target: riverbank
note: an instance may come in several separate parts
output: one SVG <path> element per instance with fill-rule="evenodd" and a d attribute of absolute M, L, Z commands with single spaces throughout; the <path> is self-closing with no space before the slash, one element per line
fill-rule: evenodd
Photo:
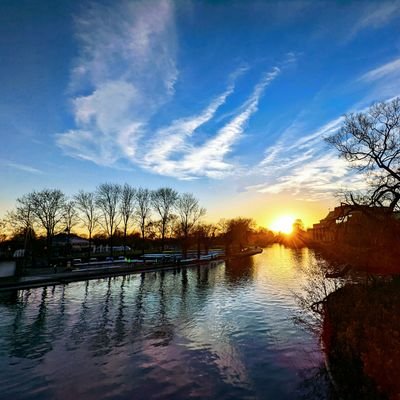
<path fill-rule="evenodd" d="M 159 263 L 155 262 L 118 264 L 108 265 L 92 265 L 70 271 L 67 271 L 45 274 L 24 276 L 19 278 L 10 278 L 0 280 L 0 291 L 27 289 L 44 286 L 50 286 L 77 281 L 95 279 L 123 275 L 135 274 L 147 272 L 155 272 L 163 270 L 172 270 L 208 264 L 212 265 L 223 261 L 252 256 L 263 252 L 262 248 L 254 248 L 226 256 L 219 256 L 213 259 L 199 259 L 183 260 L 179 262 L 173 262 Z"/>
<path fill-rule="evenodd" d="M 368 248 L 356 247 L 348 245 L 344 243 L 334 243 L 310 242 L 306 245 L 316 251 L 320 252 L 323 257 L 333 263 L 341 267 L 346 266 L 351 269 L 373 274 L 384 275 L 400 275 L 400 249 L 386 246 L 372 247 Z"/>
<path fill-rule="evenodd" d="M 328 296 L 325 303 L 322 339 L 331 375 L 343 399 L 385 399 L 396 400 L 400 399 L 400 383 L 398 379 L 398 372 L 400 368 L 400 317 L 398 313 L 400 306 L 400 281 L 396 279 L 392 280 L 386 279 L 368 285 L 362 284 L 344 286 Z"/>

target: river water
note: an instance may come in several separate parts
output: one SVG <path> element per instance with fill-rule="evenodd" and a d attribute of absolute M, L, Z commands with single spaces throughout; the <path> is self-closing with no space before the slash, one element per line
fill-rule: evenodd
<path fill-rule="evenodd" d="M 292 319 L 300 310 L 293 293 L 301 293 L 307 280 L 307 268 L 317 262 L 313 250 L 305 249 L 292 250 L 275 244 L 259 255 L 234 262 L 169 271 L 95 280 L 1 294 L 0 301 L 0 399 L 185 399 L 189 398 L 214 399 L 329 399 L 333 396 L 324 371 L 318 338 Z"/>

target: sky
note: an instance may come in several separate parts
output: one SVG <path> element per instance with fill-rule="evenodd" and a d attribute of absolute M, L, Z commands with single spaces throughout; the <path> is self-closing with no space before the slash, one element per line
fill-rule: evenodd
<path fill-rule="evenodd" d="M 16 198 L 33 190 L 58 187 L 71 196 L 80 189 L 93 190 L 102 182 L 128 183 L 153 189 L 168 186 L 182 192 L 193 192 L 206 209 L 209 220 L 242 216 L 255 218 L 259 225 L 267 226 L 278 216 L 287 215 L 302 218 L 307 226 L 323 217 L 338 201 L 337 192 L 346 188 L 362 188 L 364 183 L 323 139 L 340 128 L 345 114 L 364 110 L 374 102 L 387 100 L 400 95 L 400 1 L 173 1 L 163 0 L 123 1 L 48 1 L 2 0 L 0 4 L 0 216 L 14 206 Z"/>

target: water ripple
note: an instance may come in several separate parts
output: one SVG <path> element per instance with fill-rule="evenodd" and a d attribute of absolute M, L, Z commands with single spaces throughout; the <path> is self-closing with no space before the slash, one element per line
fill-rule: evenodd
<path fill-rule="evenodd" d="M 304 278 L 304 267 L 315 262 L 313 253 L 309 250 L 294 251 L 278 246 L 273 246 L 260 255 L 246 260 L 158 273 L 153 273 L 73 283 L 66 285 L 15 292 L 0 296 L 0 383 L 2 398 L 25 399 L 61 399 L 82 398 L 89 399 L 158 398 L 186 399 L 191 398 L 292 399 L 301 398 L 302 372 L 319 366 L 322 362 L 317 339 L 298 326 L 294 325 L 292 318 L 298 307 L 293 297 L 293 291 L 299 290 Z"/>

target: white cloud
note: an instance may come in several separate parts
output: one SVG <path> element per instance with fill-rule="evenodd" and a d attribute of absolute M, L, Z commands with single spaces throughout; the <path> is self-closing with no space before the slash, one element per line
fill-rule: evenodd
<path fill-rule="evenodd" d="M 136 2 L 123 1 L 110 8 L 98 5 L 87 10 L 85 15 L 76 18 L 76 35 L 80 48 L 80 55 L 71 74 L 70 89 L 72 93 L 91 91 L 87 95 L 74 95 L 72 102 L 76 128 L 57 135 L 57 144 L 69 155 L 104 165 L 111 165 L 122 157 L 133 157 L 144 126 L 154 113 L 173 93 L 178 74 L 176 63 L 176 38 L 173 2 L 167 0 L 143 1 Z"/>
<path fill-rule="evenodd" d="M 211 136 L 201 142 L 197 134 L 200 128 L 215 118 L 218 111 L 234 91 L 236 79 L 249 68 L 242 66 L 229 76 L 227 88 L 197 115 L 177 119 L 155 131 L 151 130 L 152 118 L 162 105 L 171 98 L 178 75 L 176 64 L 177 43 L 173 2 L 168 0 L 143 0 L 136 2 L 121 1 L 111 8 L 101 5 L 87 9 L 85 14 L 76 18 L 76 36 L 81 50 L 71 74 L 70 90 L 72 109 L 76 127 L 57 135 L 56 142 L 67 155 L 102 165 L 116 166 L 119 159 L 127 159 L 132 163 L 155 173 L 182 179 L 204 177 L 219 178 L 230 173 L 232 169 L 232 162 L 226 158 L 243 135 L 245 126 L 253 114 L 257 112 L 259 101 L 265 89 L 280 73 L 280 69 L 276 67 L 266 74 L 254 88 L 250 96 L 230 117 L 230 121 Z M 288 53 L 282 68 L 294 62 L 298 56 L 293 53 Z"/>
<path fill-rule="evenodd" d="M 44 172 L 40 170 L 31 166 L 25 164 L 10 162 L 4 162 L 3 164 L 7 167 L 12 168 L 17 170 L 34 174 L 41 174 Z"/>
<path fill-rule="evenodd" d="M 376 3 L 372 3 L 367 7 L 364 8 L 364 11 L 359 20 L 352 29 L 356 31 L 366 28 L 378 28 L 386 24 L 400 14 L 400 1 L 381 1 Z"/>
<path fill-rule="evenodd" d="M 366 81 L 369 82 L 378 80 L 394 74 L 400 76 L 400 57 L 399 57 L 381 66 L 371 70 L 361 76 L 360 80 Z"/>
<path fill-rule="evenodd" d="M 206 175 L 212 177 L 219 177 L 227 171 L 232 168 L 232 165 L 224 160 L 225 155 L 231 151 L 232 147 L 241 137 L 244 131 L 245 125 L 250 118 L 258 109 L 258 103 L 266 87 L 279 75 L 280 71 L 278 68 L 274 68 L 272 72 L 268 72 L 263 78 L 255 87 L 245 106 L 244 110 L 236 116 L 218 132 L 216 136 L 207 141 L 203 146 L 194 149 L 186 156 L 184 160 L 190 166 L 192 171 L 206 171 Z"/>
<path fill-rule="evenodd" d="M 234 85 L 230 84 L 225 92 L 213 100 L 207 108 L 203 110 L 200 114 L 189 117 L 176 120 L 169 126 L 162 128 L 156 133 L 155 138 L 150 141 L 145 157 L 144 155 L 143 163 L 145 167 L 152 169 L 160 173 L 164 173 L 165 163 L 168 163 L 168 159 L 171 154 L 184 151 L 187 146 L 186 141 L 198 128 L 208 122 L 215 114 L 219 107 L 225 103 L 227 97 L 233 93 Z"/>
<path fill-rule="evenodd" d="M 94 126 L 100 131 L 107 134 L 108 133 L 118 132 L 120 128 L 130 122 L 129 114 L 131 109 L 138 101 L 138 90 L 130 83 L 122 81 L 112 81 L 99 85 L 91 95 L 78 97 L 73 100 L 75 115 L 75 120 L 78 125 L 84 125 Z"/>
<path fill-rule="evenodd" d="M 339 117 L 329 122 L 320 128 L 309 134 L 299 132 L 296 125 L 289 127 L 276 144 L 266 150 L 265 157 L 248 175 L 262 177 L 262 183 L 248 185 L 245 189 L 265 193 L 275 194 L 280 193 L 289 193 L 297 198 L 312 201 L 331 198 L 334 193 L 350 185 L 354 189 L 360 189 L 365 186 L 365 182 L 351 171 L 348 164 L 345 160 L 338 158 L 336 151 L 328 148 L 323 139 L 337 131 L 343 123 L 344 117 Z"/>
<path fill-rule="evenodd" d="M 172 89 L 178 73 L 175 63 L 176 47 L 176 39 L 174 9 L 173 3 L 168 0 L 143 0 L 134 2 L 124 1 L 114 2 L 111 7 L 99 5 L 86 9 L 84 14 L 76 18 L 77 36 L 80 46 L 81 54 L 73 71 L 71 84 L 74 88 L 87 80 L 95 86 L 108 80 L 117 78 L 136 81 L 137 85 L 143 79 L 148 85 L 152 80 L 157 87 L 161 82 L 166 89 Z"/>
<path fill-rule="evenodd" d="M 360 9 L 359 4 L 355 3 L 354 6 L 359 16 L 355 21 L 352 21 L 352 25 L 348 32 L 348 39 L 352 39 L 360 32 L 366 29 L 376 29 L 381 28 L 400 16 L 400 1 L 396 0 L 392 0 L 390 1 L 376 1 L 366 2 Z"/>
<path fill-rule="evenodd" d="M 202 176 L 213 178 L 220 178 L 226 176 L 233 167 L 231 163 L 225 160 L 225 156 L 231 151 L 233 146 L 241 138 L 246 124 L 250 118 L 258 109 L 258 103 L 265 89 L 279 74 L 280 70 L 276 67 L 267 73 L 255 87 L 252 93 L 236 115 L 210 139 L 199 145 L 194 146 L 188 140 L 199 127 L 210 120 L 229 95 L 233 92 L 234 88 L 233 84 L 229 85 L 228 89 L 221 95 L 212 101 L 210 105 L 201 113 L 192 117 L 175 121 L 168 127 L 161 129 L 157 134 L 143 162 L 143 166 L 157 173 L 171 176 L 181 179 L 189 179 Z M 173 157 L 179 152 L 179 160 Z"/>

